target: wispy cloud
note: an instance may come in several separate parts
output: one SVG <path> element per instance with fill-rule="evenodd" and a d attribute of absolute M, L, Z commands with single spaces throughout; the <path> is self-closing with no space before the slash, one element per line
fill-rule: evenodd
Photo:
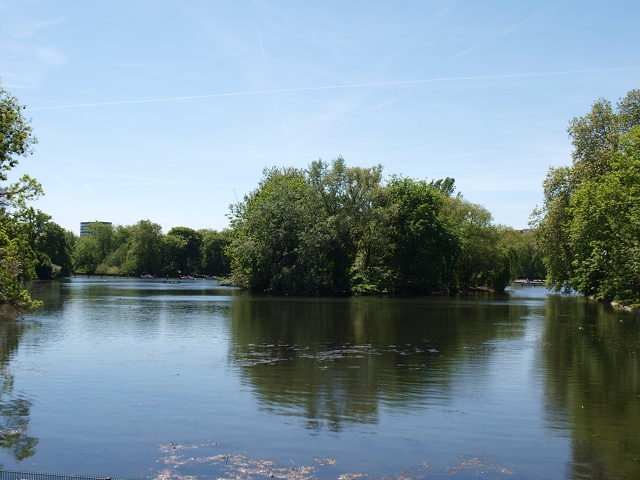
<path fill-rule="evenodd" d="M 490 80 L 501 80 L 542 77 L 552 77 L 585 74 L 596 74 L 640 70 L 640 65 L 628 67 L 555 71 L 528 72 L 486 75 L 425 78 L 424 79 L 406 80 L 336 85 L 258 90 L 238 92 L 216 93 L 199 95 L 168 97 L 152 99 L 142 99 L 105 102 L 71 104 L 42 107 L 28 108 L 32 111 L 52 110 L 59 109 L 96 107 L 124 105 L 182 101 L 229 97 L 308 92 L 319 91 L 352 89 L 375 88 L 450 82 L 464 82 Z"/>
<path fill-rule="evenodd" d="M 60 51 L 53 48 L 39 45 L 30 45 L 19 43 L 0 45 L 0 70 L 3 74 L 3 79 L 8 87 L 15 88 L 24 88 L 29 89 L 36 88 L 43 80 L 51 69 L 59 68 L 68 62 L 67 57 Z"/>
<path fill-rule="evenodd" d="M 51 45 L 44 42 L 39 34 L 50 27 L 65 22 L 64 18 L 56 18 L 44 20 L 33 19 L 27 16 L 12 12 L 13 5 L 9 4 L 0 5 L 0 9 L 7 8 L 7 14 L 0 24 L 0 69 L 9 86 L 20 88 L 34 88 L 40 83 L 50 69 L 57 68 L 67 63 L 67 58 L 65 54 Z M 14 74 L 6 74 L 10 70 Z"/>
<path fill-rule="evenodd" d="M 19 26 L 20 28 L 16 35 L 19 38 L 25 38 L 33 36 L 37 34 L 42 30 L 54 25 L 62 23 L 66 21 L 65 19 L 51 19 L 53 20 L 35 21 L 26 23 Z"/>
<path fill-rule="evenodd" d="M 411 95 L 408 93 L 405 94 L 388 98 L 382 101 L 372 105 L 366 108 L 366 111 L 375 111 L 387 107 L 396 103 Z"/>
<path fill-rule="evenodd" d="M 154 66 L 154 64 L 146 63 L 102 63 L 98 64 L 94 63 L 95 64 L 88 64 L 91 66 L 96 66 L 117 67 L 150 67 Z"/>
<path fill-rule="evenodd" d="M 457 60 L 462 57 L 491 43 L 518 30 L 521 24 L 517 24 L 509 28 L 502 32 L 497 34 L 492 37 L 473 46 L 459 53 L 455 56 L 453 60 Z"/>
<path fill-rule="evenodd" d="M 580 0 L 568 0 L 549 6 L 534 13 L 522 21 L 519 22 L 494 35 L 489 38 L 466 49 L 456 55 L 453 60 L 456 60 L 470 53 L 513 33 L 522 28 L 526 24 L 535 18 L 544 14 L 562 7 L 568 4 L 573 3 Z"/>
<path fill-rule="evenodd" d="M 64 18 L 54 18 L 43 20 L 34 19 L 30 17 L 19 15 L 12 15 L 8 20 L 10 21 L 3 21 L 0 27 L 0 32 L 15 39 L 23 39 L 34 36 L 46 29 L 52 26 L 60 24 L 67 20 Z M 8 10 L 10 6 L 4 6 L 0 2 L 0 10 Z"/>

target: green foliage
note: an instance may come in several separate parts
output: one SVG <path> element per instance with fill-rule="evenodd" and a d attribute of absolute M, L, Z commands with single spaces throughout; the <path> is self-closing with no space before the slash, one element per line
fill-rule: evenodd
<path fill-rule="evenodd" d="M 312 201 L 311 190 L 303 171 L 291 168 L 287 169 L 273 169 L 264 171 L 264 177 L 258 189 L 245 197 L 244 201 L 233 206 L 231 224 L 234 231 L 234 239 L 230 247 L 233 277 L 235 282 L 252 290 L 279 293 L 317 294 L 323 291 L 328 282 L 328 274 L 310 253 L 314 251 L 319 255 L 323 254 L 321 246 L 326 244 L 328 240 L 320 228 L 315 236 L 308 228 L 319 224 L 320 205 Z"/>
<path fill-rule="evenodd" d="M 202 261 L 201 270 L 210 275 L 227 276 L 231 274 L 231 265 L 230 258 L 226 253 L 232 241 L 232 232 L 228 229 L 219 232 L 215 230 L 201 230 L 199 232 L 202 237 Z"/>
<path fill-rule="evenodd" d="M 103 251 L 104 256 L 96 269 L 96 273 L 105 274 L 120 274 L 124 273 L 124 266 L 126 263 L 129 252 L 132 236 L 133 238 L 133 227 L 115 226 L 100 224 L 99 229 L 109 229 L 111 233 L 103 232 L 103 235 L 109 239 L 109 248 Z"/>
<path fill-rule="evenodd" d="M 453 227 L 443 213 L 445 197 L 440 190 L 424 181 L 419 181 L 394 176 L 387 186 L 386 207 L 390 210 L 389 266 L 395 273 L 396 281 L 395 292 L 400 293 L 414 293 L 425 294 L 448 290 L 454 283 L 455 267 L 460 248 L 460 243 Z"/>
<path fill-rule="evenodd" d="M 560 167 L 549 171 L 543 185 L 544 189 L 544 206 L 542 210 L 534 212 L 533 226 L 535 227 L 547 272 L 547 285 L 558 291 L 564 287 L 566 283 L 572 276 L 572 255 L 568 240 L 568 231 L 571 221 L 570 201 L 572 192 L 572 169 L 568 167 Z"/>
<path fill-rule="evenodd" d="M 0 305 L 7 304 L 18 309 L 29 309 L 37 307 L 39 303 L 32 300 L 23 286 L 23 282 L 31 280 L 36 273 L 36 266 L 39 260 L 44 264 L 49 264 L 50 260 L 43 251 L 39 255 L 34 249 L 35 236 L 30 230 L 29 217 L 36 217 L 36 211 L 26 205 L 28 201 L 42 194 L 42 189 L 36 181 L 25 174 L 18 183 L 6 186 L 0 184 Z M 23 108 L 15 97 L 10 95 L 0 86 L 0 183 L 7 180 L 7 172 L 17 165 L 19 157 L 32 153 L 32 147 L 36 142 L 29 122 L 22 114 Z"/>
<path fill-rule="evenodd" d="M 69 242 L 69 237 L 64 229 L 54 222 L 48 221 L 42 226 L 36 238 L 34 248 L 38 254 L 40 260 L 36 269 L 39 279 L 49 279 L 69 276 L 72 272 L 72 246 Z"/>
<path fill-rule="evenodd" d="M 499 245 L 500 250 L 506 258 L 510 275 L 509 280 L 520 279 L 544 279 L 547 275 L 543 261 L 541 252 L 538 246 L 536 232 L 532 230 L 521 232 L 508 227 L 498 227 L 500 236 Z"/>
<path fill-rule="evenodd" d="M 144 219 L 133 226 L 113 226 L 96 222 L 87 227 L 88 235 L 78 239 L 65 232 L 66 242 L 72 252 L 74 269 L 77 273 L 120 275 L 143 275 L 147 273 L 159 276 L 175 276 L 199 273 L 225 275 L 230 274 L 230 260 L 224 248 L 231 243 L 231 231 L 218 232 L 206 230 L 198 231 L 185 227 L 175 227 L 164 236 L 159 225 Z"/>
<path fill-rule="evenodd" d="M 275 293 L 293 293 L 311 295 L 343 295 L 352 293 L 354 266 L 360 252 L 367 250 L 372 253 L 375 242 L 375 233 L 371 228 L 381 181 L 381 167 L 365 168 L 348 168 L 341 157 L 329 164 L 320 160 L 312 163 L 307 170 L 289 168 L 265 170 L 263 179 L 257 189 L 232 208 L 232 227 L 234 239 L 229 248 L 234 281 L 253 290 Z M 368 258 L 362 268 L 369 267 Z"/>
<path fill-rule="evenodd" d="M 82 237 L 77 241 L 73 254 L 73 259 L 75 271 L 79 273 L 95 273 L 100 260 L 98 254 L 99 245 L 97 239 L 90 235 Z"/>
<path fill-rule="evenodd" d="M 27 291 L 23 289 L 21 279 L 23 272 L 23 261 L 20 253 L 19 240 L 15 238 L 11 240 L 4 230 L 2 222 L 0 222 L 0 305 L 7 304 L 19 310 L 29 310 L 38 307 L 42 303 L 32 300 Z"/>
<path fill-rule="evenodd" d="M 166 247 L 165 252 L 166 256 L 165 265 L 175 265 L 175 270 L 183 275 L 196 273 L 200 269 L 201 259 L 202 235 L 198 232 L 192 229 L 185 227 L 174 227 L 169 231 L 165 237 Z"/>
<path fill-rule="evenodd" d="M 163 271 L 158 273 L 166 274 L 168 276 L 179 276 L 182 274 L 186 275 L 190 272 L 186 268 L 186 261 L 184 257 L 184 251 L 186 250 L 187 242 L 185 239 L 179 236 L 171 235 L 165 235 L 163 238 L 163 250 L 164 254 Z M 185 266 L 180 266 L 185 263 Z"/>
<path fill-rule="evenodd" d="M 18 99 L 10 95 L 7 91 L 3 89 L 0 82 L 0 181 L 6 181 L 7 177 L 6 172 L 10 170 L 18 164 L 18 157 L 25 157 L 32 153 L 32 146 L 37 143 L 37 139 L 32 135 L 32 128 L 29 121 L 22 115 L 22 111 L 25 107 L 19 103 Z"/>
<path fill-rule="evenodd" d="M 141 220 L 132 228 L 132 236 L 129 250 L 126 262 L 123 268 L 125 274 L 140 275 L 146 274 L 159 275 L 163 273 L 163 239 L 161 226 L 148 220 Z"/>
<path fill-rule="evenodd" d="M 503 290 L 508 283 L 509 275 L 505 270 L 505 264 L 502 253 L 498 247 L 500 237 L 498 229 L 492 223 L 492 216 L 484 207 L 470 202 L 459 196 L 447 199 L 447 216 L 454 226 L 458 237 L 460 250 L 457 259 L 457 278 L 458 286 L 464 290 L 484 286 L 497 287 L 498 290 Z"/>
<path fill-rule="evenodd" d="M 308 182 L 311 186 L 312 201 L 322 206 L 319 223 L 314 228 L 317 236 L 324 241 L 315 246 L 315 256 L 322 255 L 323 262 L 331 277 L 331 286 L 327 289 L 337 294 L 347 294 L 351 292 L 351 279 L 352 271 L 359 249 L 367 248 L 367 244 L 373 241 L 370 225 L 375 214 L 376 203 L 379 199 L 381 189 L 382 169 L 380 165 L 371 168 L 347 167 L 343 158 L 339 157 L 330 164 L 320 160 L 312 162 L 307 171 Z"/>
<path fill-rule="evenodd" d="M 571 202 L 572 222 L 569 229 L 569 241 L 573 254 L 573 287 L 585 294 L 604 300 L 616 300 L 631 304 L 640 304 L 640 126 L 636 126 L 627 134 L 620 136 L 620 150 L 614 153 L 609 164 L 609 171 L 598 179 L 584 182 L 575 191 Z"/>
<path fill-rule="evenodd" d="M 504 288 L 509 278 L 509 265 L 498 245 L 499 235 L 486 209 L 451 196 L 456 188 L 452 178 L 430 182 L 393 176 L 386 186 L 382 184 L 382 167 L 348 167 L 341 157 L 332 162 L 314 161 L 306 171 L 292 168 L 266 170 L 258 188 L 232 207 L 231 221 L 233 240 L 229 248 L 233 279 L 238 284 L 259 292 L 304 294 L 308 295 L 361 293 L 426 294 L 489 283 L 496 288 Z M 463 269 L 469 277 L 462 282 L 458 276 Z"/>
<path fill-rule="evenodd" d="M 545 204 L 535 220 L 550 284 L 557 290 L 570 283 L 573 288 L 584 294 L 608 301 L 616 300 L 629 304 L 640 304 L 640 245 L 638 241 L 640 230 L 639 194 L 640 142 L 640 90 L 633 90 L 618 102 L 615 110 L 607 100 L 599 99 L 587 115 L 571 120 L 569 131 L 574 147 L 573 166 L 550 170 L 545 183 Z"/>
<path fill-rule="evenodd" d="M 77 240 L 73 255 L 75 270 L 80 273 L 106 273 L 107 266 L 104 263 L 108 256 L 111 255 L 114 249 L 114 229 L 112 225 L 95 222 L 87 227 L 87 235 Z"/>

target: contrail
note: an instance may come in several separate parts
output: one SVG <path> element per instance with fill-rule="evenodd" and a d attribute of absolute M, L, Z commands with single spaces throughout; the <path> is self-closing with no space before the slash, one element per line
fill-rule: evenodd
<path fill-rule="evenodd" d="M 406 80 L 338 85 L 290 88 L 207 94 L 201 95 L 159 98 L 155 99 L 130 100 L 62 105 L 45 107 L 27 108 L 31 111 L 36 111 L 60 109 L 93 107 L 166 102 L 240 96 L 318 91 L 331 90 L 382 87 L 447 82 L 505 79 L 558 76 L 593 73 L 603 73 L 636 70 L 640 69 L 640 67 L 621 67 L 619 68 L 595 69 L 537 72 L 505 74 L 445 77 L 441 77 L 426 79 Z"/>

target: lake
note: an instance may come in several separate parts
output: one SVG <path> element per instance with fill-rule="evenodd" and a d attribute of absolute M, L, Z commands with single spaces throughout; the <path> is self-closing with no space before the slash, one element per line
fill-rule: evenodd
<path fill-rule="evenodd" d="M 170 284 L 161 280 L 79 278 L 33 285 L 34 296 L 45 301 L 44 308 L 0 323 L 0 469 L 138 479 L 279 478 L 303 479 L 400 478 L 640 478 L 640 324 L 637 315 L 579 297 L 553 294 L 541 287 L 515 287 L 502 294 L 481 293 L 413 298 L 301 298 L 253 296 L 244 291 L 202 279 Z"/>

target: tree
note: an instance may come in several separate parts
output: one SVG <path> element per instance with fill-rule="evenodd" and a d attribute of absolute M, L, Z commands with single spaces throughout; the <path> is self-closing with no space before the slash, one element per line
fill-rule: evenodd
<path fill-rule="evenodd" d="M 571 222 L 570 202 L 573 188 L 572 171 L 570 167 L 551 168 L 543 184 L 544 192 L 544 204 L 543 209 L 534 211 L 532 225 L 536 231 L 547 273 L 547 285 L 557 291 L 567 287 L 566 283 L 572 276 L 572 254 L 568 239 L 568 232 Z"/>
<path fill-rule="evenodd" d="M 35 268 L 39 279 L 50 279 L 70 276 L 73 269 L 72 256 L 72 246 L 69 242 L 69 238 L 66 231 L 59 225 L 47 219 L 42 225 L 35 240 L 34 249 L 38 258 L 38 264 Z"/>
<path fill-rule="evenodd" d="M 199 272 L 201 257 L 202 237 L 200 233 L 190 228 L 184 227 L 174 227 L 169 231 L 165 237 L 165 241 L 168 247 L 166 252 L 168 263 L 175 264 L 175 268 L 177 272 L 185 275 Z"/>
<path fill-rule="evenodd" d="M 226 276 L 231 274 L 231 258 L 229 257 L 228 250 L 232 241 L 232 232 L 229 228 L 221 231 L 211 230 L 200 230 L 199 232 L 202 237 L 202 263 L 201 268 L 204 273 L 210 275 Z"/>
<path fill-rule="evenodd" d="M 99 259 L 98 252 L 99 248 L 97 239 L 90 235 L 82 237 L 76 243 L 73 254 L 74 271 L 81 273 L 95 273 L 99 264 Z"/>
<path fill-rule="evenodd" d="M 32 278 L 34 274 L 35 256 L 26 239 L 22 237 L 18 218 L 13 215 L 12 209 L 18 207 L 21 200 L 27 196 L 20 197 L 21 192 L 27 194 L 28 186 L 18 184 L 7 187 L 0 184 L 0 304 L 8 304 L 21 309 L 35 308 L 39 302 L 34 302 L 22 287 L 21 282 Z M 18 164 L 18 158 L 31 154 L 33 146 L 37 141 L 33 135 L 30 123 L 22 114 L 23 106 L 2 87 L 0 82 L 0 183 L 7 180 L 7 172 Z"/>
<path fill-rule="evenodd" d="M 124 268 L 131 245 L 134 227 L 132 226 L 124 226 L 118 225 L 113 227 L 106 225 L 111 231 L 109 238 L 109 244 L 110 248 L 106 251 L 106 255 L 96 269 L 96 273 L 107 274 L 118 274 L 125 273 Z"/>
<path fill-rule="evenodd" d="M 33 135 L 30 121 L 23 116 L 22 112 L 26 107 L 20 104 L 19 100 L 3 89 L 0 81 L 0 181 L 7 181 L 6 172 L 10 170 L 18 164 L 18 157 L 25 157 L 33 153 L 33 145 L 37 144 L 37 139 Z"/>
<path fill-rule="evenodd" d="M 640 90 L 632 90 L 623 98 L 619 100 L 614 111 L 609 101 L 602 98 L 595 102 L 590 112 L 583 116 L 574 118 L 570 123 L 568 130 L 574 149 L 572 153 L 573 163 L 573 186 L 576 187 L 580 182 L 595 179 L 609 172 L 611 159 L 614 152 L 619 151 L 619 141 L 620 135 L 629 132 L 633 126 L 640 124 Z"/>
<path fill-rule="evenodd" d="M 321 223 L 321 211 L 317 203 L 313 202 L 310 193 L 310 187 L 302 170 L 291 168 L 279 169 L 274 168 L 265 170 L 258 188 L 232 207 L 231 225 L 235 234 L 230 249 L 231 255 L 232 275 L 236 283 L 256 291 L 279 293 L 319 294 L 331 286 L 330 278 L 321 261 L 322 248 L 326 243 L 326 232 L 313 232 L 315 226 Z"/>
<path fill-rule="evenodd" d="M 448 290 L 454 282 L 456 259 L 459 253 L 459 240 L 452 226 L 443 214 L 445 195 L 437 188 L 423 180 L 420 181 L 393 176 L 388 185 L 387 207 L 392 212 L 390 216 L 389 259 L 390 266 L 396 277 L 396 292 L 401 293 L 411 293 L 426 294 Z"/>
<path fill-rule="evenodd" d="M 489 286 L 502 291 L 506 286 L 504 269 L 506 264 L 498 247 L 499 233 L 497 227 L 492 224 L 492 215 L 483 206 L 472 203 L 459 196 L 446 198 L 446 216 L 453 226 L 459 240 L 460 251 L 457 258 L 456 286 L 464 290 L 481 286 Z"/>
<path fill-rule="evenodd" d="M 513 280 L 518 278 L 537 279 L 546 279 L 546 272 L 541 254 L 536 239 L 536 232 L 532 230 L 521 232 L 510 227 L 500 226 L 498 228 L 500 238 L 497 246 L 506 258 L 508 264 L 509 280 Z"/>
<path fill-rule="evenodd" d="M 0 220 L 3 224 L 4 231 L 17 247 L 18 257 L 21 266 L 20 281 L 28 281 L 36 276 L 37 254 L 34 248 L 36 234 L 33 229 L 46 218 L 51 218 L 29 206 L 29 202 L 34 200 L 43 194 L 40 184 L 28 175 L 24 175 L 20 180 L 4 189 L 4 205 L 0 213 Z"/>
<path fill-rule="evenodd" d="M 113 225 L 94 222 L 87 227 L 87 235 L 78 239 L 74 252 L 74 264 L 77 271 L 85 273 L 107 273 L 100 266 L 112 252 L 112 244 L 114 233 Z"/>
<path fill-rule="evenodd" d="M 255 290 L 282 293 L 345 295 L 351 293 L 355 262 L 361 249 L 372 248 L 371 226 L 381 181 L 381 167 L 366 168 L 348 167 L 340 156 L 330 164 L 318 159 L 305 170 L 290 168 L 265 170 L 263 179 L 256 190 L 232 207 L 232 226 L 234 237 L 228 250 L 231 256 L 232 274 L 236 282 Z"/>
<path fill-rule="evenodd" d="M 569 231 L 569 240 L 573 255 L 573 267 L 572 284 L 579 292 L 607 301 L 615 300 L 634 305 L 640 304 L 640 124 L 619 138 L 620 148 L 611 158 L 609 171 L 599 179 L 584 182 L 575 191 L 571 201 L 572 221 Z"/>
<path fill-rule="evenodd" d="M 182 237 L 171 235 L 167 235 L 163 237 L 163 246 L 164 256 L 162 273 L 168 276 L 179 276 L 182 274 L 187 274 L 187 270 L 182 270 L 179 264 L 180 261 L 186 246 L 186 242 Z"/>
<path fill-rule="evenodd" d="M 163 238 L 161 226 L 148 220 L 142 220 L 133 226 L 132 233 L 131 243 L 123 273 L 138 275 L 145 274 L 150 274 L 154 275 L 162 273 L 163 269 L 162 261 L 163 257 Z"/>
<path fill-rule="evenodd" d="M 619 173 L 623 170 L 634 179 L 633 162 L 636 157 L 637 129 L 640 124 L 640 90 L 634 90 L 618 101 L 614 109 L 607 100 L 599 99 L 585 116 L 572 119 L 568 131 L 574 147 L 572 166 L 550 169 L 544 184 L 544 203 L 541 210 L 534 212 L 534 221 L 548 274 L 548 284 L 558 290 L 569 283 L 581 293 L 607 299 L 622 297 L 634 300 L 634 281 L 621 274 L 626 268 L 620 259 L 623 251 L 629 262 L 634 262 L 636 253 L 632 240 L 618 241 L 622 232 L 635 233 L 625 222 L 636 223 L 635 210 L 630 205 L 635 194 L 631 184 L 624 182 Z"/>
<path fill-rule="evenodd" d="M 333 287 L 336 293 L 351 293 L 353 269 L 358 250 L 371 248 L 370 242 L 372 241 L 370 228 L 381 187 L 382 169 L 380 165 L 371 168 L 347 167 L 343 157 L 338 157 L 330 165 L 322 160 L 312 162 L 307 171 L 308 178 L 315 201 L 323 207 L 324 237 L 327 241 L 323 248 L 324 260 L 331 274 Z"/>
<path fill-rule="evenodd" d="M 22 286 L 21 281 L 23 261 L 19 252 L 19 248 L 17 239 L 10 239 L 4 230 L 0 221 L 0 305 L 9 305 L 19 310 L 27 310 L 32 309 L 41 305 L 42 303 L 32 300 L 28 293 Z"/>

